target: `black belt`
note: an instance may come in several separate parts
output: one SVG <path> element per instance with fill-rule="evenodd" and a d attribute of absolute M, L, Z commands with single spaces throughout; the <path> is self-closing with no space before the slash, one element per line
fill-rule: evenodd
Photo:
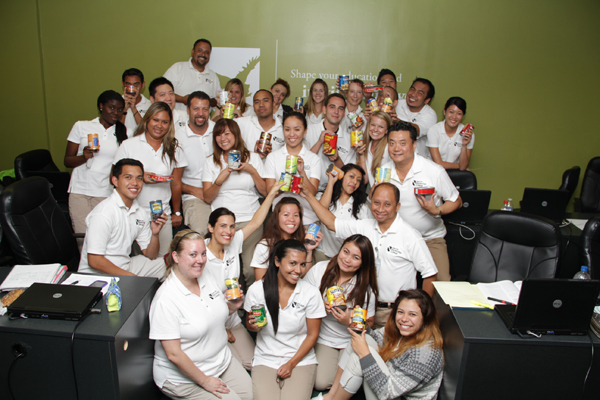
<path fill-rule="evenodd" d="M 391 303 L 381 302 L 377 302 L 377 308 L 392 308 L 394 304 L 393 302 Z"/>

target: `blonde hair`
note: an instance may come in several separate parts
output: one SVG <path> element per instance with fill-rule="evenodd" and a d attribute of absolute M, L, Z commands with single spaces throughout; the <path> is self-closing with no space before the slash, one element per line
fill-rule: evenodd
<path fill-rule="evenodd" d="M 163 102 L 154 102 L 148 109 L 135 131 L 134 136 L 138 136 L 146 133 L 147 129 L 148 121 L 152 119 L 156 115 L 164 110 L 169 115 L 170 121 L 168 130 L 162 139 L 163 150 L 162 159 L 164 160 L 166 154 L 169 158 L 169 164 L 172 164 L 175 159 L 175 151 L 178 146 L 178 142 L 175 136 L 175 131 L 173 119 L 173 114 L 169 106 Z"/>
<path fill-rule="evenodd" d="M 226 87 L 225 85 L 225 90 L 229 92 L 232 88 L 232 87 L 236 85 L 240 87 L 241 95 L 240 101 L 238 105 L 242 114 L 246 112 L 248 105 L 246 102 L 246 96 L 245 92 L 244 85 L 240 79 L 234 78 L 227 82 Z"/>
<path fill-rule="evenodd" d="M 374 111 L 371 115 L 368 121 L 364 136 L 365 140 L 366 150 L 364 151 L 368 152 L 371 140 L 369 130 L 371 121 L 373 117 L 381 118 L 387 125 L 387 131 L 384 137 L 378 143 L 373 154 L 373 160 L 370 171 L 372 176 L 376 176 L 376 168 L 379 168 L 381 165 L 387 143 L 387 136 L 389 133 L 389 129 L 393 123 L 391 118 L 387 112 L 381 111 Z"/>
<path fill-rule="evenodd" d="M 165 257 L 166 270 L 165 271 L 165 278 L 167 278 L 171 272 L 174 266 L 177 265 L 172 256 L 173 251 L 179 254 L 183 249 L 185 241 L 200 240 L 204 240 L 203 236 L 197 232 L 190 229 L 185 229 L 187 230 L 182 230 L 177 233 L 170 242 L 168 254 Z"/>

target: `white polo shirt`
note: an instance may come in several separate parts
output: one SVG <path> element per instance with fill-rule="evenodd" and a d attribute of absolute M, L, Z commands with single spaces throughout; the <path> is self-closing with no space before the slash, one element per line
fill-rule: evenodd
<path fill-rule="evenodd" d="M 398 187 L 400 191 L 400 201 L 401 205 L 399 214 L 407 223 L 420 232 L 424 240 L 428 240 L 436 238 L 443 238 L 446 234 L 446 229 L 443 220 L 435 217 L 421 207 L 414 193 L 415 187 L 422 186 L 431 186 L 435 187 L 435 193 L 434 198 L 436 206 L 441 206 L 444 201 L 456 201 L 459 195 L 458 191 L 452 182 L 444 168 L 430 160 L 415 154 L 413 165 L 409 171 L 403 183 L 401 183 L 392 160 L 384 166 L 391 169 L 391 183 Z"/>
<path fill-rule="evenodd" d="M 177 130 L 175 136 L 184 152 L 188 161 L 187 167 L 183 170 L 182 183 L 192 186 L 202 188 L 202 174 L 204 166 L 208 157 L 213 154 L 213 131 L 215 123 L 209 120 L 207 129 L 204 135 L 196 135 L 189 127 L 188 123 L 182 128 Z M 182 202 L 196 198 L 190 194 L 182 194 Z"/>
<path fill-rule="evenodd" d="M 182 111 L 177 109 L 173 109 L 175 110 L 172 110 L 173 118 L 174 128 L 176 131 L 184 127 L 188 124 L 189 117 L 186 111 Z"/>
<path fill-rule="evenodd" d="M 217 74 L 205 66 L 204 72 L 200 72 L 194 68 L 191 56 L 188 61 L 174 63 L 165 73 L 164 77 L 168 79 L 174 85 L 175 93 L 180 96 L 185 96 L 195 91 L 203 91 L 211 98 L 216 98 L 216 95 L 220 89 L 220 84 Z M 177 103 L 175 108 L 185 113 L 186 105 L 182 103 Z"/>
<path fill-rule="evenodd" d="M 135 106 L 141 117 L 143 117 L 150 106 L 153 103 L 142 94 L 140 94 L 141 98 L 140 102 L 137 104 Z M 133 134 L 138 125 L 135 119 L 134 112 L 128 109 L 124 124 Z"/>
<path fill-rule="evenodd" d="M 338 137 L 337 142 L 337 149 L 339 156 L 344 163 L 344 164 L 355 163 L 357 159 L 357 154 L 355 150 L 351 148 L 351 136 L 349 130 L 341 124 L 337 132 Z M 307 144 L 308 149 L 311 149 L 318 141 L 322 132 L 325 130 L 324 123 L 322 122 L 319 124 L 313 124 L 308 126 L 307 132 L 305 140 Z M 334 163 L 322 152 L 323 148 L 322 145 L 317 154 L 322 163 L 322 168 L 320 178 L 319 191 L 324 191 L 327 185 L 328 179 L 326 171 L 327 168 Z"/>
<path fill-rule="evenodd" d="M 246 146 L 249 150 L 254 151 L 256 143 L 260 138 L 261 134 L 264 130 L 260 124 L 257 116 L 242 117 L 235 120 L 237 122 L 241 132 L 242 138 Z M 272 153 L 285 145 L 285 140 L 283 132 L 283 128 L 281 122 L 278 118 L 274 118 L 275 125 L 266 132 L 272 135 L 271 139 Z"/>
<path fill-rule="evenodd" d="M 322 225 L 321 230 L 323 238 L 320 244 L 317 248 L 319 250 L 330 258 L 338 254 L 345 239 L 339 238 L 336 236 L 335 232 L 331 231 Z M 356 220 L 352 214 L 352 210 L 354 198 L 350 197 L 344 206 L 338 199 L 335 204 L 335 209 L 333 209 L 333 205 L 330 205 L 329 210 L 333 213 L 336 218 L 345 219 Z M 374 218 L 368 204 L 364 203 L 359 207 L 358 220 L 372 219 Z M 317 197 L 320 199 L 323 193 L 319 193 Z"/>
<path fill-rule="evenodd" d="M 370 153 L 374 143 L 370 141 L 369 148 L 366 152 L 365 162 L 367 168 L 366 172 L 368 177 L 370 186 L 373 187 L 376 182 L 375 177 L 371 171 L 373 163 L 373 159 L 374 155 Z M 380 166 L 385 164 L 391 160 L 389 155 L 388 146 L 386 142 Z M 381 140 L 387 140 L 386 138 Z"/>
<path fill-rule="evenodd" d="M 265 162 L 265 168 L 264 179 L 275 179 L 275 182 L 279 182 L 282 173 L 285 172 L 286 160 L 288 154 L 287 145 L 269 154 Z M 302 158 L 304 162 L 304 169 L 307 177 L 320 179 L 322 167 L 321 159 L 303 144 L 302 148 L 299 154 Z M 288 192 L 283 192 L 274 200 L 272 208 L 284 197 L 293 197 L 297 199 L 303 208 L 303 225 L 307 225 L 316 222 L 318 219 L 312 208 L 306 199 L 299 194 Z"/>
<path fill-rule="evenodd" d="M 113 161 L 113 164 L 124 158 L 130 158 L 138 160 L 143 164 L 145 172 L 151 172 L 160 176 L 167 176 L 172 175 L 175 168 L 180 168 L 185 167 L 189 164 L 181 146 L 177 147 L 175 153 L 175 161 L 170 164 L 168 155 L 163 158 L 163 144 L 156 152 L 147 141 L 145 133 L 141 134 L 123 142 L 116 154 Z M 170 182 L 158 182 L 150 184 L 144 184 L 142 189 L 137 198 L 140 205 L 146 212 L 150 212 L 149 201 L 162 200 L 163 212 L 169 215 L 171 212 L 169 204 L 171 197 L 171 191 Z"/>
<path fill-rule="evenodd" d="M 297 352 L 307 336 L 307 318 L 311 319 L 324 318 L 326 314 L 325 308 L 318 289 L 301 280 L 297 284 L 284 309 L 279 308 L 278 334 L 274 334 L 272 319 L 266 304 L 262 279 L 251 285 L 245 298 L 244 309 L 249 313 L 253 305 L 264 304 L 268 323 L 258 332 L 256 346 L 252 366 L 262 365 L 276 369 L 290 360 Z M 317 359 L 313 348 L 307 354 L 296 366 L 301 366 L 317 364 Z"/>
<path fill-rule="evenodd" d="M 96 206 L 86 217 L 86 232 L 78 272 L 103 274 L 88 265 L 88 254 L 101 255 L 120 268 L 127 270 L 130 262 L 130 255 L 133 242 L 137 241 L 142 250 L 146 249 L 151 239 L 152 234 L 149 216 L 134 199 L 131 208 L 127 208 L 118 192 L 114 188 L 112 194 Z"/>
<path fill-rule="evenodd" d="M 450 138 L 445 131 L 445 122 L 441 121 L 432 127 L 429 131 L 427 137 L 427 147 L 438 148 L 443 162 L 458 163 L 459 161 L 462 145 L 462 137 L 460 133 L 464 127 L 464 124 L 459 124 L 455 133 Z M 467 149 L 474 149 L 475 134 L 473 134 L 470 141 L 467 145 Z"/>
<path fill-rule="evenodd" d="M 71 130 L 67 139 L 68 141 L 79 145 L 77 153 L 78 156 L 82 156 L 84 147 L 88 146 L 88 134 L 98 134 L 100 149 L 85 163 L 73 169 L 72 172 L 68 192 L 73 193 L 96 197 L 107 197 L 112 193 L 113 187 L 110 181 L 110 173 L 113 159 L 119 147 L 116 137 L 115 130 L 116 125 L 113 125 L 106 130 L 97 117 L 90 121 L 80 121 L 76 122 Z M 131 137 L 133 133 L 127 129 L 127 138 Z"/>
<path fill-rule="evenodd" d="M 336 349 L 345 349 L 350 342 L 351 336 L 348 330 L 348 326 L 340 323 L 332 314 L 328 314 L 322 321 L 319 337 L 316 342 Z M 323 276 L 327 268 L 329 261 L 323 261 L 314 265 L 307 273 L 303 280 L 319 290 Z M 369 300 L 367 306 L 367 299 L 360 307 L 367 310 L 367 318 L 374 316 L 376 311 L 376 299 L 374 294 L 369 287 L 367 296 Z M 356 274 L 351 280 L 340 286 L 344 289 L 345 296 L 352 291 L 356 283 Z M 321 296 L 324 303 L 327 301 L 327 297 L 326 292 Z M 355 304 L 346 302 L 348 308 L 353 308 Z"/>
<path fill-rule="evenodd" d="M 250 221 L 260 206 L 259 199 L 259 194 L 256 188 L 255 183 L 250 173 L 242 171 L 233 171 L 221 186 L 217 195 L 210 204 L 213 211 L 218 208 L 223 207 L 227 208 L 235 214 L 236 218 L 236 222 L 243 222 Z M 214 183 L 221 171 L 227 168 L 227 162 L 221 155 L 221 168 L 214 163 L 214 154 L 207 158 L 203 169 L 202 178 L 203 182 L 207 182 Z M 263 177 L 263 165 L 259 155 L 255 153 L 250 153 L 250 158 L 249 162 L 257 171 L 260 176 Z"/>
<path fill-rule="evenodd" d="M 223 374 L 231 362 L 232 355 L 227 344 L 227 335 L 225 329 L 225 321 L 229 314 L 227 304 L 218 286 L 208 274 L 203 274 L 197 279 L 200 287 L 200 297 L 193 294 L 181 282 L 172 271 L 154 296 L 149 312 L 150 326 L 149 338 L 156 341 L 153 368 L 154 382 L 161 388 L 166 380 L 175 384 L 191 384 L 195 383 L 180 371 L 176 365 L 169 361 L 160 340 L 172 340 L 179 339 L 182 350 L 203 373 L 211 377 L 217 377 Z"/>
<path fill-rule="evenodd" d="M 324 118 L 324 114 L 322 112 L 317 118 L 312 112 L 311 114 L 306 116 L 306 118 L 308 125 L 315 124 L 321 124 Z"/>
<path fill-rule="evenodd" d="M 438 272 L 430 253 L 421 235 L 398 215 L 388 230 L 382 233 L 376 220 L 357 221 L 336 219 L 335 224 L 337 237 L 344 238 L 359 233 L 369 238 L 374 248 L 376 261 L 379 296 L 378 300 L 384 302 L 394 302 L 400 290 L 416 289 L 416 271 L 424 278 L 434 275 Z"/>
<path fill-rule="evenodd" d="M 424 157 L 429 158 L 430 156 L 427 146 L 427 142 L 426 137 L 430 128 L 437 123 L 437 115 L 433 109 L 427 104 L 418 112 L 416 113 L 411 112 L 406 103 L 406 99 L 399 99 L 396 108 L 397 117 L 403 121 L 413 123 L 419 126 L 420 133 L 417 142 L 417 153 Z"/>

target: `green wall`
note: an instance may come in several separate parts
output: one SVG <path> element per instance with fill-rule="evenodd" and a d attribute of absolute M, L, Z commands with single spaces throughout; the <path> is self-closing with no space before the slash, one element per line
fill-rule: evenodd
<path fill-rule="evenodd" d="M 0 169 L 9 169 L 16 154 L 35 148 L 50 148 L 56 163 L 62 165 L 67 134 L 75 121 L 96 117 L 96 97 L 106 89 L 120 90 L 121 71 L 132 66 L 142 69 L 148 83 L 175 62 L 188 59 L 194 39 L 207 36 L 217 47 L 257 47 L 261 49 L 261 86 L 268 87 L 275 77 L 277 43 L 277 74 L 292 84 L 292 96 L 301 95 L 306 80 L 292 78 L 292 70 L 335 74 L 351 71 L 357 74 L 377 73 L 381 67 L 388 67 L 403 77 L 397 88 L 404 93 L 416 75 L 432 79 L 438 91 L 432 105 L 441 120 L 444 101 L 454 94 L 465 98 L 469 105 L 466 121 L 475 124 L 477 138 L 471 162 L 481 188 L 493 190 L 492 208 L 499 207 L 505 198 L 521 199 L 524 186 L 557 188 L 563 171 L 576 164 L 584 169 L 591 157 L 600 155 L 595 110 L 600 106 L 596 94 L 600 88 L 597 72 L 600 68 L 600 3 L 594 0 L 498 1 L 464 0 L 434 0 L 258 1 L 231 0 L 226 2 L 187 0 L 166 2 L 147 0 L 86 2 L 80 1 L 5 0 L 0 2 L 1 68 L 0 83 L 2 87 Z"/>

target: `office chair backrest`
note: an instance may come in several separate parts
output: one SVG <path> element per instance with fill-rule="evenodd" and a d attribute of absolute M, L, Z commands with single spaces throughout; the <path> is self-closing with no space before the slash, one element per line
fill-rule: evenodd
<path fill-rule="evenodd" d="M 587 221 L 580 238 L 580 264 L 584 266 L 588 266 L 590 275 L 591 275 L 592 279 L 600 279 L 600 215 L 599 215 Z"/>
<path fill-rule="evenodd" d="M 565 190 L 569 192 L 569 200 L 570 200 L 578 184 L 581 168 L 578 166 L 574 166 L 563 173 L 562 179 L 562 183 L 558 190 Z"/>
<path fill-rule="evenodd" d="M 594 157 L 589 162 L 586 169 L 582 183 L 580 200 L 581 198 L 581 211 L 585 213 L 596 213 L 600 212 L 600 157 Z"/>
<path fill-rule="evenodd" d="M 523 213 L 503 211 L 496 211 L 487 215 L 484 220 L 473 258 L 469 279 L 472 283 L 508 280 L 514 281 L 529 278 L 554 278 L 558 262 L 560 243 L 560 232 L 558 226 L 553 222 L 545 218 Z"/>
<path fill-rule="evenodd" d="M 474 173 L 470 171 L 462 171 L 458 169 L 447 169 L 446 171 L 457 189 L 462 190 L 477 190 L 477 181 L 476 177 Z"/>
<path fill-rule="evenodd" d="M 50 153 L 47 149 L 39 149 L 35 150 L 31 150 L 16 157 L 14 161 L 15 173 L 18 180 L 33 176 L 29 173 L 35 171 L 52 172 L 58 172 L 60 171 L 54 162 Z"/>
<path fill-rule="evenodd" d="M 5 189 L 0 196 L 0 223 L 18 264 L 37 264 L 60 263 L 68 266 L 70 271 L 76 271 L 79 264 L 79 251 L 70 225 L 51 193 L 48 181 L 40 177 L 30 177 L 16 182 Z"/>

